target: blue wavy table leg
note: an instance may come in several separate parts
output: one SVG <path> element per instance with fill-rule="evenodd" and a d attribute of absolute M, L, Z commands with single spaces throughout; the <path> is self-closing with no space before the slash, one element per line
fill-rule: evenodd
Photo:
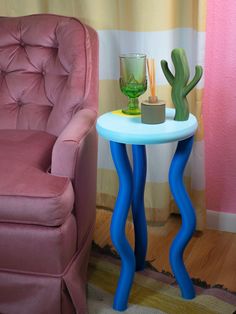
<path fill-rule="evenodd" d="M 181 228 L 173 242 L 170 251 L 170 262 L 173 272 L 178 283 L 182 294 L 182 297 L 186 299 L 191 299 L 195 297 L 195 293 L 193 285 L 191 280 L 186 270 L 183 260 L 183 253 L 195 230 L 196 222 L 195 211 L 191 203 L 191 201 L 185 189 L 183 181 L 183 173 L 190 154 L 192 149 L 193 141 L 193 137 L 180 141 L 179 142 L 174 156 L 170 167 L 169 176 L 169 181 L 172 194 L 179 209 L 181 214 L 182 220 L 182 224 Z"/>
<path fill-rule="evenodd" d="M 121 259 L 121 271 L 114 299 L 113 307 L 115 310 L 122 311 L 127 308 L 129 294 L 132 286 L 135 270 L 135 257 L 133 251 L 126 238 L 125 231 L 126 220 L 128 215 L 129 208 L 131 204 L 133 184 L 132 177 L 132 172 L 126 150 L 125 144 L 118 143 L 110 141 L 110 145 L 112 157 L 116 168 L 119 179 L 119 190 L 110 227 L 111 239 Z"/>
<path fill-rule="evenodd" d="M 145 267 L 145 261 L 147 249 L 147 227 L 145 214 L 144 201 L 144 193 L 146 177 L 146 151 L 144 145 L 132 145 L 133 159 L 133 191 L 132 210 L 134 226 L 135 238 L 135 248 L 134 253 L 135 251 L 136 265 L 136 271 L 143 270 Z"/>

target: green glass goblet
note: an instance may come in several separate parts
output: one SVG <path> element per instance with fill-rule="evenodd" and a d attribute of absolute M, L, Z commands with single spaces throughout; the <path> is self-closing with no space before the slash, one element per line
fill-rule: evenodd
<path fill-rule="evenodd" d="M 129 115 L 137 115 L 141 113 L 139 106 L 138 97 L 144 93 L 147 89 L 146 68 L 146 55 L 137 53 L 131 53 L 125 54 L 120 55 L 120 89 L 124 95 L 128 96 L 128 104 L 127 108 L 123 109 L 122 112 Z"/>

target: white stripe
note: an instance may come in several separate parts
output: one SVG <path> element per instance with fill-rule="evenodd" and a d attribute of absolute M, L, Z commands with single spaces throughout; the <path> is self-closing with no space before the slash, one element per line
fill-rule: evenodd
<path fill-rule="evenodd" d="M 190 173 L 187 175 L 191 177 L 191 187 L 196 190 L 204 190 L 205 188 L 205 169 L 204 165 L 205 155 L 205 144 L 204 140 L 202 140 L 194 143 L 189 163 L 189 169 L 185 169 Z"/>
<path fill-rule="evenodd" d="M 98 168 L 107 169 L 115 169 L 114 166 L 110 151 L 109 142 L 105 140 L 99 136 L 98 141 Z"/>
<path fill-rule="evenodd" d="M 177 47 L 180 47 L 185 49 L 189 62 L 191 75 L 190 78 L 192 78 L 194 74 L 194 68 L 196 64 L 203 66 L 204 64 L 205 40 L 205 32 L 199 32 L 190 28 L 179 28 L 171 30 L 152 32 L 135 32 L 116 30 L 98 30 L 100 45 L 100 80 L 117 80 L 119 77 L 119 56 L 121 53 L 136 52 L 145 53 L 149 57 L 155 58 L 157 65 L 157 85 L 166 85 L 167 81 L 162 72 L 160 64 L 160 60 L 163 59 L 167 60 L 171 69 L 173 70 L 171 58 L 171 50 Z M 201 89 L 204 85 L 204 79 L 201 79 L 197 87 Z"/>
<path fill-rule="evenodd" d="M 168 174 L 171 161 L 176 147 L 176 143 L 167 143 L 169 144 L 150 145 L 146 145 L 147 159 L 147 175 L 146 182 L 156 182 L 161 183 L 168 182 Z M 203 190 L 205 187 L 205 180 L 203 163 L 204 147 L 204 141 L 198 141 L 194 143 L 190 161 L 184 174 L 187 176 L 191 175 L 191 185 L 193 189 L 199 190 Z M 115 169 L 112 159 L 108 142 L 103 139 L 104 138 L 99 137 L 98 162 L 98 167 L 105 169 Z M 132 159 L 131 146 L 127 145 L 128 154 L 132 165 Z"/>
<path fill-rule="evenodd" d="M 148 145 L 146 146 L 147 156 L 147 182 L 168 182 L 168 174 L 171 161 L 172 158 L 176 147 L 176 143 L 166 143 L 168 144 L 152 145 Z"/>
<path fill-rule="evenodd" d="M 207 228 L 212 229 L 230 232 L 236 233 L 236 214 L 223 212 L 218 212 L 210 210 L 207 210 Z"/>

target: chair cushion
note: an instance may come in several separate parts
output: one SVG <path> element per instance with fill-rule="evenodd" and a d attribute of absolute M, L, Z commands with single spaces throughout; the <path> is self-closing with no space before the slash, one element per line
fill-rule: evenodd
<path fill-rule="evenodd" d="M 0 270 L 6 270 L 13 271 L 19 270 L 28 272 L 32 272 L 48 274 L 59 274 L 63 273 L 66 267 L 71 260 L 76 251 L 77 229 L 74 215 L 69 215 L 64 224 L 57 227 L 50 227 L 34 225 L 6 223 L 1 223 L 0 234 L 0 250 L 1 254 L 0 263 Z"/>
<path fill-rule="evenodd" d="M 42 131 L 22 130 L 0 130 L 0 222 L 9 222 L 35 224 L 49 226 L 54 226 L 61 225 L 66 219 L 73 208 L 74 198 L 73 188 L 69 179 L 65 177 L 54 176 L 47 172 L 50 166 L 52 149 L 56 139 L 56 137 L 47 133 Z"/>

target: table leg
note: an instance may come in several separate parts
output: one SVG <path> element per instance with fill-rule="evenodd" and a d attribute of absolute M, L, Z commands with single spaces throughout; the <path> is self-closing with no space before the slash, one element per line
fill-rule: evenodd
<path fill-rule="evenodd" d="M 145 261 L 147 249 L 147 229 L 145 213 L 144 202 L 144 194 L 146 175 L 146 151 L 144 145 L 132 145 L 133 159 L 133 191 L 132 210 L 134 226 L 135 238 L 135 248 L 134 253 L 135 251 L 136 265 L 136 271 L 143 270 L 145 267 Z"/>
<path fill-rule="evenodd" d="M 172 194 L 179 209 L 181 214 L 182 220 L 182 224 L 181 228 L 173 242 L 170 251 L 170 261 L 173 272 L 181 290 L 183 298 L 187 299 L 191 299 L 195 297 L 195 293 L 193 285 L 191 280 L 186 270 L 183 260 L 183 253 L 195 230 L 196 222 L 195 211 L 191 203 L 191 201 L 185 189 L 183 181 L 183 173 L 190 154 L 192 149 L 193 141 L 193 137 L 191 137 L 186 139 L 179 142 L 174 156 L 170 167 L 169 176 L 169 181 Z"/>
<path fill-rule="evenodd" d="M 132 196 L 132 186 L 133 188 L 132 172 L 126 150 L 125 144 L 118 143 L 110 141 L 110 145 L 112 157 L 116 168 L 119 179 L 119 190 L 110 227 L 111 239 L 121 259 L 121 271 L 114 299 L 113 307 L 115 310 L 122 311 L 127 308 L 128 300 L 129 295 L 133 281 L 135 270 L 135 257 L 133 251 L 126 238 L 125 231 L 126 220 L 128 215 L 129 208 L 131 204 Z"/>

